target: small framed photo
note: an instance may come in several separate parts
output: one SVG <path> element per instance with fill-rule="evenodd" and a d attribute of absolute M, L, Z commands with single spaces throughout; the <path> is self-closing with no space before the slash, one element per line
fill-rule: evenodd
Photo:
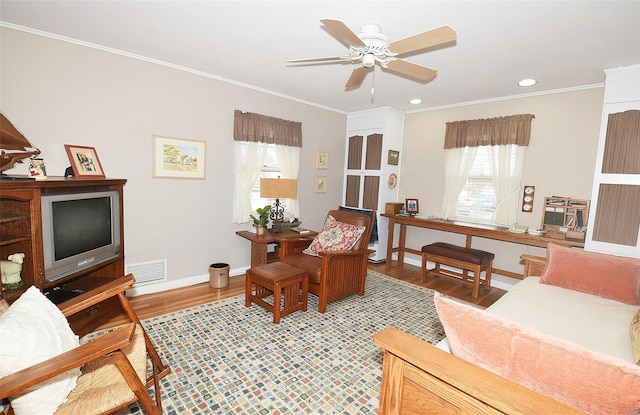
<path fill-rule="evenodd" d="M 399 163 L 399 151 L 393 150 L 389 150 L 388 153 L 388 159 L 387 163 L 390 165 L 398 165 Z"/>
<path fill-rule="evenodd" d="M 320 151 L 316 151 L 316 168 L 319 169 L 328 169 L 328 152 Z"/>
<path fill-rule="evenodd" d="M 315 178 L 315 193 L 326 193 L 327 189 L 327 176 L 321 175 L 316 175 Z"/>
<path fill-rule="evenodd" d="M 406 209 L 406 213 L 410 215 L 415 215 L 419 213 L 419 208 L 418 199 L 409 199 L 407 198 L 405 203 Z"/>
<path fill-rule="evenodd" d="M 180 178 L 201 179 L 205 179 L 205 142 L 203 141 L 182 139 L 158 136 L 154 136 L 154 168 L 153 177 L 164 178 Z"/>
<path fill-rule="evenodd" d="M 94 147 L 90 147 L 64 144 L 75 178 L 104 178 L 105 175 L 100 162 L 96 151 Z"/>

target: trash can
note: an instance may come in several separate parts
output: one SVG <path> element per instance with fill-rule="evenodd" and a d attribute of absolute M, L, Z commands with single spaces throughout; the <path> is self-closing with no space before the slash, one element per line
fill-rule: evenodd
<path fill-rule="evenodd" d="M 229 283 L 229 265 L 225 263 L 214 263 L 210 265 L 209 270 L 210 279 L 209 280 L 209 286 L 212 288 L 220 288 L 227 287 Z"/>

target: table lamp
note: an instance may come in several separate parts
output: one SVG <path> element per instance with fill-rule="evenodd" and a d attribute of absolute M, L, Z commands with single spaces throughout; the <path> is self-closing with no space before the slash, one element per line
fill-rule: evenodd
<path fill-rule="evenodd" d="M 275 203 L 271 209 L 270 218 L 273 222 L 272 227 L 272 232 L 278 232 L 282 231 L 281 221 L 282 223 L 284 220 L 284 208 L 280 203 L 280 198 L 297 199 L 297 180 L 295 179 L 267 178 L 260 178 L 260 197 L 269 199 L 276 198 Z"/>

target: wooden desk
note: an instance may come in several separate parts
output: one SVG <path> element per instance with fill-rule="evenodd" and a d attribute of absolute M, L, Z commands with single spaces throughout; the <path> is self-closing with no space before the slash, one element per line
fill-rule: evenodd
<path fill-rule="evenodd" d="M 285 231 L 274 233 L 270 231 L 263 235 L 258 235 L 248 231 L 237 231 L 236 234 L 250 241 L 251 243 L 251 267 L 262 265 L 271 262 L 268 257 L 268 245 L 271 244 L 280 242 L 287 239 L 304 239 L 316 237 L 317 232 L 301 233 L 289 230 L 285 230 Z M 274 258 L 273 261 L 279 260 L 279 258 Z"/>
<path fill-rule="evenodd" d="M 466 235 L 466 247 L 470 248 L 473 236 L 484 238 L 526 245 L 546 248 L 549 243 L 554 243 L 565 246 L 576 247 L 584 247 L 584 242 L 556 239 L 547 237 L 509 232 L 507 227 L 477 224 L 439 219 L 431 219 L 385 214 L 381 215 L 389 219 L 388 230 L 387 253 L 386 261 L 390 265 L 393 252 L 398 252 L 398 263 L 404 262 L 404 252 L 421 255 L 421 251 L 417 249 L 412 249 L 405 246 L 407 226 L 412 226 Z M 504 270 L 493 268 L 493 272 L 515 278 L 522 278 L 523 275 Z M 398 246 L 393 248 L 395 224 L 400 225 Z"/>

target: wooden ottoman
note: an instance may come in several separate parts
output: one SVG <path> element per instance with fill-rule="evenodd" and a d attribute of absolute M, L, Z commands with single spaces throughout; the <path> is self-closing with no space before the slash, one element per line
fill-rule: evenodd
<path fill-rule="evenodd" d="M 305 271 L 282 262 L 275 262 L 248 269 L 246 273 L 245 306 L 250 307 L 252 302 L 259 305 L 273 313 L 273 322 L 278 325 L 280 318 L 298 310 L 307 311 L 308 297 L 308 276 Z M 269 304 L 264 298 L 273 295 L 273 304 Z"/>
<path fill-rule="evenodd" d="M 479 287 L 481 283 L 481 272 L 485 270 L 484 286 L 488 291 L 490 288 L 492 268 L 492 262 L 495 256 L 493 253 L 476 249 L 463 247 L 441 242 L 437 242 L 422 247 L 422 262 L 421 281 L 425 281 L 427 271 L 435 276 L 443 277 L 454 280 L 473 287 L 472 294 L 472 298 L 477 298 L 479 293 Z M 452 271 L 440 268 L 442 264 L 461 269 L 461 272 Z M 426 269 L 427 261 L 431 261 L 435 263 L 435 268 L 428 270 Z M 469 276 L 467 271 L 472 271 L 473 275 Z"/>

